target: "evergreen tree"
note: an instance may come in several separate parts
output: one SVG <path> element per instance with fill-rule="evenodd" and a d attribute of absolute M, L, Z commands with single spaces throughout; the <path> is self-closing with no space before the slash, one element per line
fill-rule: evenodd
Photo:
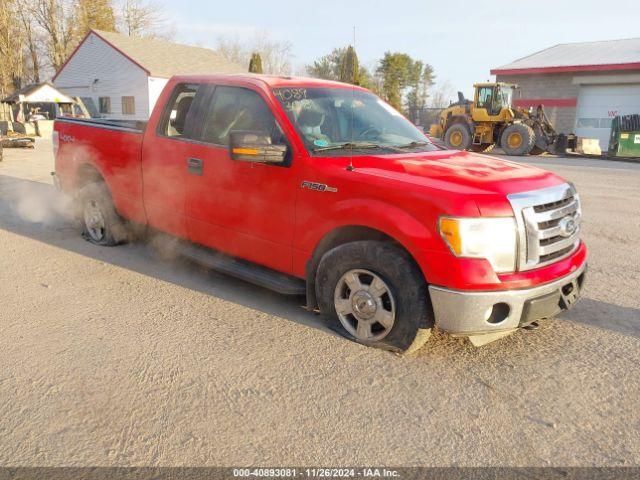
<path fill-rule="evenodd" d="M 262 74 L 263 72 L 262 59 L 259 53 L 253 53 L 250 60 L 249 65 L 249 70 L 247 70 L 251 73 Z"/>
<path fill-rule="evenodd" d="M 310 76 L 331 80 L 336 80 L 361 86 L 371 90 L 382 97 L 395 108 L 415 119 L 426 106 L 430 88 L 434 82 L 435 75 L 433 69 L 430 65 L 418 60 L 413 59 L 405 53 L 387 52 L 379 62 L 374 76 L 365 68 L 359 65 L 359 61 L 353 45 L 345 48 L 334 48 L 330 54 L 321 57 L 305 68 Z"/>
<path fill-rule="evenodd" d="M 381 93 L 385 100 L 398 110 L 403 111 L 410 117 L 416 118 L 420 111 L 426 107 L 429 89 L 433 85 L 435 76 L 433 69 L 430 65 L 418 60 L 413 60 L 408 54 L 386 52 L 376 72 L 382 82 Z"/>
<path fill-rule="evenodd" d="M 360 85 L 359 65 L 358 58 L 354 48 L 350 45 L 346 50 L 342 56 L 340 64 L 340 76 L 339 78 L 341 82 L 348 83 L 355 85 Z"/>
<path fill-rule="evenodd" d="M 382 95 L 388 103 L 398 110 L 402 110 L 403 98 L 404 92 L 410 81 L 413 65 L 413 61 L 409 55 L 401 53 L 396 53 L 386 52 L 378 67 L 377 72 L 382 78 Z"/>
<path fill-rule="evenodd" d="M 409 90 L 406 96 L 406 110 L 410 119 L 416 123 L 419 123 L 421 113 L 426 108 L 429 95 L 429 91 L 434 82 L 435 76 L 431 66 L 420 61 L 414 61 L 410 69 L 408 84 Z"/>
<path fill-rule="evenodd" d="M 307 65 L 306 70 L 309 75 L 313 77 L 329 80 L 339 80 L 341 75 L 340 70 L 343 58 L 346 52 L 346 48 L 334 48 L 331 53 L 320 58 L 314 61 L 312 65 Z"/>

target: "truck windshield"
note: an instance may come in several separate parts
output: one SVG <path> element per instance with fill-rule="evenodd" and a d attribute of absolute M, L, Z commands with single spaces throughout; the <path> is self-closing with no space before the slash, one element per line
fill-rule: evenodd
<path fill-rule="evenodd" d="M 379 153 L 406 151 L 417 151 L 438 150 L 429 141 L 425 135 L 393 108 L 371 93 L 362 91 L 339 88 L 316 88 L 297 87 L 273 89 L 273 92 L 304 141 L 311 154 L 346 149 L 363 152 L 368 149 L 377 149 Z"/>

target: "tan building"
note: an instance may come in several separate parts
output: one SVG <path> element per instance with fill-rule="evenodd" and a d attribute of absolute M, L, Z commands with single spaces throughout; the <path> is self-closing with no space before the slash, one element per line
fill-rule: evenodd
<path fill-rule="evenodd" d="M 528 107 L 543 104 L 551 121 L 560 133 L 574 133 L 583 138 L 598 138 L 603 151 L 608 147 L 611 122 L 615 116 L 640 113 L 640 38 L 632 39 L 562 44 L 546 49 L 497 68 L 492 69 L 491 73 L 496 76 L 498 81 L 518 84 L 520 88 L 514 103 L 518 106 Z"/>

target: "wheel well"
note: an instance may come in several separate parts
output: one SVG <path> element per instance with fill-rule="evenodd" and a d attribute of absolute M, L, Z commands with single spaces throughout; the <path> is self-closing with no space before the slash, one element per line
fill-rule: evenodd
<path fill-rule="evenodd" d="M 323 256 L 329 251 L 339 246 L 352 242 L 370 240 L 393 243 L 404 250 L 411 259 L 417 264 L 410 253 L 402 244 L 392 237 L 378 230 L 372 228 L 361 226 L 344 226 L 336 229 L 327 234 L 318 244 L 315 249 L 311 258 L 307 264 L 307 289 L 306 296 L 308 309 L 317 309 L 317 303 L 315 289 L 315 277 L 318 266 Z"/>
<path fill-rule="evenodd" d="M 502 136 L 506 128 L 515 123 L 516 122 L 506 122 L 498 128 L 495 129 L 495 134 L 494 132 L 495 139 L 495 143 L 499 146 L 501 146 L 501 142 Z"/>
<path fill-rule="evenodd" d="M 93 166 L 89 164 L 83 164 L 78 170 L 76 176 L 75 188 L 78 190 L 91 183 L 101 183 L 106 182 L 98 170 Z"/>
<path fill-rule="evenodd" d="M 443 130 L 443 138 L 448 129 L 452 126 L 456 124 L 462 124 L 466 126 L 471 134 L 473 133 L 473 127 L 472 123 L 470 123 L 469 119 L 463 116 L 449 116 Z"/>

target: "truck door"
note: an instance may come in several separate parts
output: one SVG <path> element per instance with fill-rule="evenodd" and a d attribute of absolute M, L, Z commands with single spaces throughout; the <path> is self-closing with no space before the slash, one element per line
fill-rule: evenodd
<path fill-rule="evenodd" d="M 204 101 L 199 114 L 199 130 L 196 134 L 198 144 L 193 146 L 191 161 L 196 168 L 189 172 L 187 180 L 187 217 L 189 236 L 192 241 L 259 264 L 287 273 L 292 271 L 292 246 L 294 227 L 294 211 L 297 188 L 296 167 L 289 147 L 286 164 L 270 164 L 236 161 L 230 159 L 228 143 L 231 132 L 236 131 L 260 132 L 270 136 L 272 144 L 286 144 L 286 139 L 265 98 L 257 90 L 234 86 L 211 86 L 211 91 Z"/>
<path fill-rule="evenodd" d="M 148 132 L 151 138 L 145 139 L 142 158 L 144 199 L 148 222 L 150 226 L 183 238 L 188 237 L 185 213 L 187 172 L 189 168 L 189 160 L 193 155 L 193 134 L 196 106 L 204 94 L 204 88 L 197 84 L 177 84 L 159 121 L 155 132 Z"/>

